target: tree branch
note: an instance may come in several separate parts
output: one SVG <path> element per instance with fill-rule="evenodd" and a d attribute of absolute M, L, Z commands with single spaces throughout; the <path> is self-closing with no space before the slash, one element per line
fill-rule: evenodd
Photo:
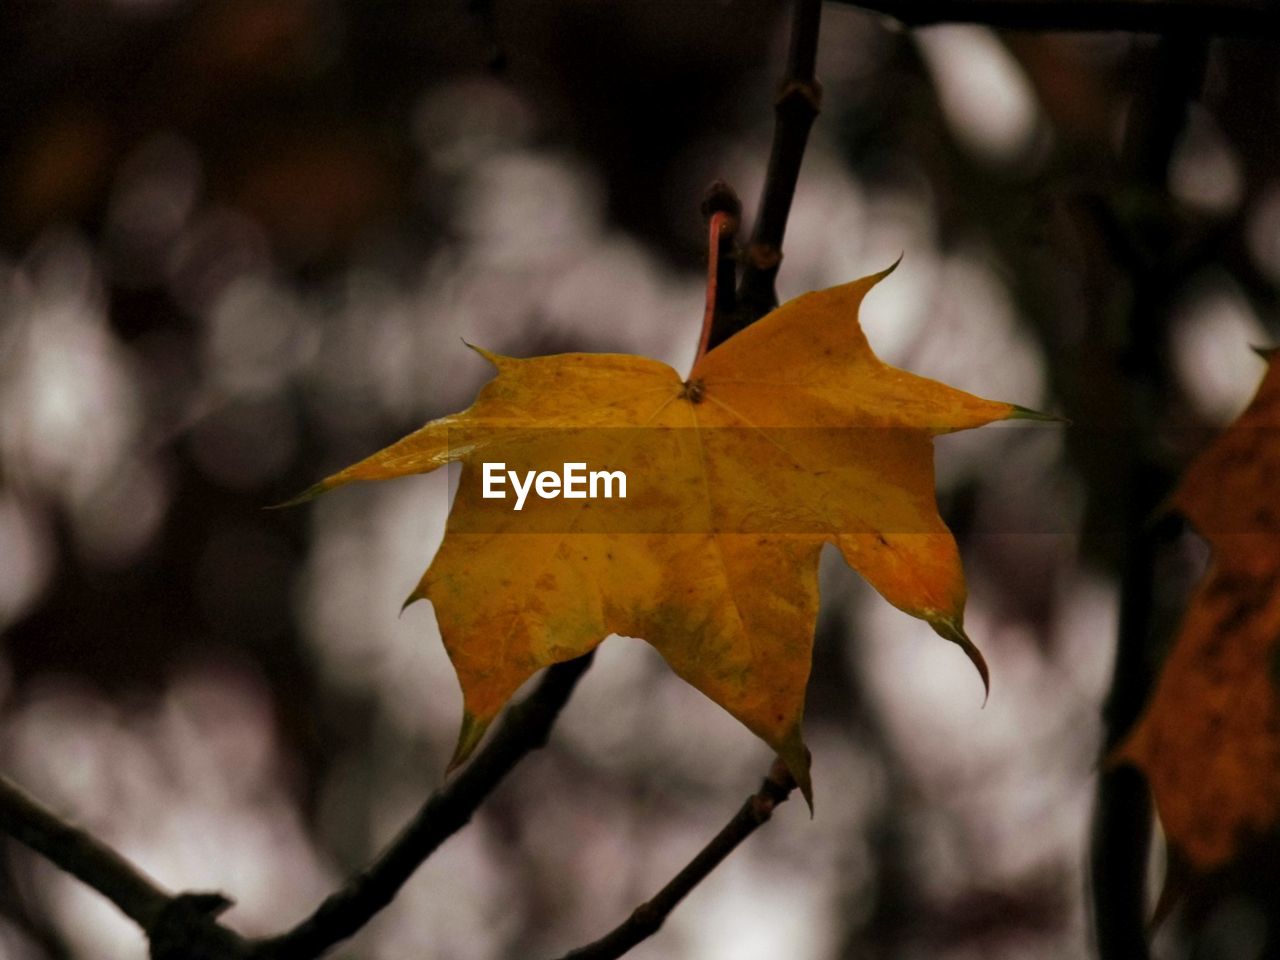
<path fill-rule="evenodd" d="M 217 893 L 186 893 L 171 897 L 116 851 L 83 830 L 66 823 L 7 779 L 0 776 L 0 830 L 51 860 L 55 864 L 108 898 L 147 933 L 154 960 L 239 960 L 249 957 L 277 960 L 310 960 L 356 932 L 392 900 L 402 885 L 445 840 L 464 826 L 485 798 L 525 755 L 545 744 L 553 724 L 595 655 L 591 654 L 550 667 L 533 693 L 507 711 L 491 739 L 449 784 L 433 794 L 395 840 L 369 866 L 323 902 L 311 916 L 286 933 L 251 944 L 215 920 L 232 902 Z"/>
<path fill-rule="evenodd" d="M 173 898 L 115 850 L 85 831 L 64 821 L 6 777 L 0 775 L 0 830 L 44 856 L 62 869 L 107 897 L 127 916 L 145 929 L 150 928 Z"/>
<path fill-rule="evenodd" d="M 601 938 L 566 954 L 561 960 L 615 960 L 658 931 L 675 907 L 731 853 L 760 826 L 770 819 L 775 808 L 786 800 L 797 785 L 782 762 L 776 761 L 757 793 L 749 797 L 732 819 L 685 867 L 650 900 L 637 907 L 625 921 Z"/>
<path fill-rule="evenodd" d="M 1043 31 L 1117 31 L 1197 35 L 1274 36 L 1280 33 L 1280 6 L 1268 0 L 834 0 L 889 16 L 910 27 L 946 23 L 972 23 L 1007 29 Z"/>
<path fill-rule="evenodd" d="M 554 723 L 576 685 L 591 664 L 594 652 L 549 668 L 532 695 L 509 709 L 489 742 L 453 780 L 430 797 L 408 825 L 368 868 L 352 877 L 344 887 L 328 897 L 312 915 L 284 934 L 257 943 L 254 956 L 274 960 L 293 960 L 315 958 L 340 941 L 353 935 L 389 903 L 414 872 L 445 840 L 461 829 L 492 790 L 526 754 L 544 745 Z"/>
<path fill-rule="evenodd" d="M 242 937 L 217 922 L 215 917 L 231 905 L 231 901 L 219 893 L 189 893 L 171 896 L 114 849 L 86 831 L 66 822 L 7 778 L 0 776 L 0 829 L 106 897 L 144 930 L 151 944 L 151 956 L 157 960 L 242 960 L 248 956 L 248 946 Z"/>
<path fill-rule="evenodd" d="M 709 349 L 772 310 L 778 303 L 775 282 L 782 255 L 782 243 L 810 130 L 821 106 L 821 86 L 815 77 L 815 69 L 822 0 L 794 0 L 789 51 L 785 75 L 775 102 L 775 126 L 766 176 L 750 243 L 746 250 L 742 277 L 738 292 L 739 307 L 734 324 L 726 326 L 720 339 L 710 343 Z"/>
<path fill-rule="evenodd" d="M 118 854 L 88 834 L 66 824 L 8 782 L 0 779 L 0 829 L 50 858 L 56 864 L 106 896 L 148 933 L 156 960 L 241 960 L 310 960 L 357 932 L 388 904 L 418 867 L 449 837 L 464 826 L 484 799 L 527 753 L 544 745 L 555 720 L 595 654 L 550 667 L 535 692 L 507 713 L 486 747 L 446 786 L 432 795 L 413 819 L 372 864 L 327 898 L 310 916 L 285 933 L 249 944 L 214 918 L 231 903 L 219 894 L 167 895 Z M 736 299 L 733 290 L 733 263 L 728 254 L 737 226 L 736 198 L 725 188 L 733 203 L 708 209 L 713 256 L 709 275 L 707 316 L 699 356 L 772 309 L 778 303 L 774 287 L 784 235 L 809 131 L 820 107 L 821 88 L 814 75 L 822 0 L 795 0 L 786 73 L 775 103 L 775 130 L 760 206 Z M 779 761 L 763 784 L 719 834 L 651 900 L 637 908 L 626 922 L 598 941 L 570 953 L 572 960 L 599 960 L 619 956 L 655 932 L 678 903 L 784 802 L 796 785 Z"/>

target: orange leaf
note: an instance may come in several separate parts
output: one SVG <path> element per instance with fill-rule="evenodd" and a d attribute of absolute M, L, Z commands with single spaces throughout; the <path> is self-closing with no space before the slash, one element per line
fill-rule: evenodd
<path fill-rule="evenodd" d="M 464 694 L 464 723 L 453 763 L 462 763 L 515 690 L 539 668 L 582 655 L 612 633 L 647 639 L 682 677 L 736 717 L 777 751 L 810 799 L 809 758 L 799 732 L 818 605 L 817 565 L 822 544 L 831 543 L 885 598 L 963 648 L 987 680 L 983 659 L 963 632 L 964 580 L 955 541 L 937 513 L 933 483 L 932 436 L 1030 413 L 1018 407 L 981 399 L 882 364 L 872 353 L 858 323 L 858 305 L 885 273 L 792 300 L 697 361 L 687 381 L 665 364 L 636 356 L 569 354 L 520 360 L 481 352 L 498 370 L 469 410 L 437 421 L 317 485 L 303 498 L 346 483 L 429 471 L 456 459 L 465 465 L 443 544 L 410 600 L 430 599 Z M 500 463 L 517 473 L 577 462 L 627 475 L 627 499 L 542 499 L 530 493 L 519 511 L 508 501 L 483 497 L 484 463 Z"/>
<path fill-rule="evenodd" d="M 1249 407 L 1189 468 L 1171 502 L 1213 546 L 1214 564 L 1192 599 L 1152 699 L 1133 732 L 1117 751 L 1116 760 L 1136 763 L 1149 781 L 1169 843 L 1196 868 L 1206 871 L 1227 863 L 1250 837 L 1273 829 L 1280 817 L 1280 711 L 1276 688 L 1280 649 L 1280 431 L 1280 357 L 1272 353 L 1264 380 Z"/>

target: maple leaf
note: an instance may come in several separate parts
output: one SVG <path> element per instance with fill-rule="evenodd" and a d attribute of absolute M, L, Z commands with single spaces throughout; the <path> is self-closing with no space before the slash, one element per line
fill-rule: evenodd
<path fill-rule="evenodd" d="M 645 639 L 658 650 L 675 672 L 732 714 L 777 751 L 812 805 L 808 759 L 800 728 L 818 606 L 817 564 L 823 543 L 835 543 L 849 563 L 892 604 L 929 622 L 937 633 L 962 647 L 988 684 L 987 665 L 962 628 L 966 589 L 956 543 L 938 514 L 934 492 L 932 436 L 1014 416 L 1039 416 L 1017 406 L 982 399 L 883 364 L 872 352 L 857 320 L 861 300 L 889 271 L 793 299 L 699 359 L 686 380 L 664 363 L 636 356 L 574 353 L 519 360 L 479 351 L 498 371 L 467 411 L 438 420 L 306 491 L 300 500 L 349 482 L 428 472 L 457 459 L 464 467 L 443 543 L 409 600 L 430 599 L 464 695 L 464 720 L 451 768 L 467 758 L 492 720 L 521 684 L 546 665 L 581 656 L 612 633 Z M 527 469 L 577 461 L 623 471 L 631 482 L 625 500 L 528 499 L 521 510 L 481 494 L 482 463 L 500 463 L 523 477 Z"/>
<path fill-rule="evenodd" d="M 1130 762 L 1140 768 L 1150 785 L 1169 844 L 1194 869 L 1206 872 L 1231 860 L 1244 842 L 1273 828 L 1280 819 L 1280 710 L 1276 686 L 1280 676 L 1280 355 L 1271 351 L 1268 369 L 1252 402 L 1240 416 L 1188 469 L 1169 504 L 1187 517 L 1213 548 L 1213 564 L 1192 598 L 1152 698 L 1131 734 L 1116 751 L 1113 762 Z"/>

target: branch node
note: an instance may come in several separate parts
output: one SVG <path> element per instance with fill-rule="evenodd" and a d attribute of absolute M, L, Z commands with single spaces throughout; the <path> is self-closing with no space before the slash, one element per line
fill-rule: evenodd
<path fill-rule="evenodd" d="M 761 793 L 752 796 L 749 801 L 750 817 L 756 825 L 761 825 L 770 819 L 775 806 L 774 800 L 762 789 Z"/>
<path fill-rule="evenodd" d="M 766 243 L 751 243 L 746 250 L 746 259 L 755 269 L 763 271 L 776 269 L 780 264 L 783 256 L 781 248 L 775 245 Z"/>
<path fill-rule="evenodd" d="M 150 957 L 154 960 L 239 960 L 249 955 L 244 942 L 216 921 L 217 917 L 233 905 L 233 900 L 218 892 L 199 892 L 178 894 L 162 909 L 155 921 L 146 931 L 150 944 Z"/>
<path fill-rule="evenodd" d="M 823 92 L 822 84 L 816 79 L 785 78 L 779 85 L 778 92 L 775 99 L 775 108 L 779 111 L 789 108 L 792 104 L 802 105 L 811 118 L 817 116 L 821 111 Z"/>
<path fill-rule="evenodd" d="M 637 931 L 645 938 L 654 934 L 662 927 L 666 917 L 665 913 L 655 907 L 652 902 L 645 902 L 636 907 L 632 913 L 630 922 Z"/>

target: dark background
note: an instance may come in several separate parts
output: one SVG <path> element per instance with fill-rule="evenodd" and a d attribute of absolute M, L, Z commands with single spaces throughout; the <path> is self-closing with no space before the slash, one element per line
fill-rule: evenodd
<path fill-rule="evenodd" d="M 704 255 L 699 199 L 712 178 L 730 180 L 750 214 L 762 179 L 788 10 L 776 2 L 329 0 L 21 0 L 0 5 L 0 762 L 9 774 L 116 845 L 170 889 L 221 888 L 239 902 L 228 921 L 250 934 L 283 929 L 388 838 L 443 775 L 461 703 L 426 605 L 396 615 L 439 541 L 448 499 L 443 475 L 345 491 L 286 512 L 262 510 L 470 398 L 489 373 L 459 338 L 512 354 L 621 349 L 689 366 L 699 329 Z M 1157 427 L 1151 456 L 1166 479 L 1247 401 L 1263 369 L 1248 345 L 1275 341 L 1280 317 L 1280 58 L 1272 41 L 1214 40 L 1198 98 L 1198 44 L 1123 35 L 1002 34 L 964 25 L 906 31 L 877 16 L 829 3 L 817 62 L 826 96 L 802 174 L 779 283 L 783 297 L 904 263 L 865 303 L 864 326 L 885 360 L 985 395 L 1068 415 L 1071 427 L 996 428 L 939 441 L 939 496 L 966 553 L 970 632 L 993 664 L 991 703 L 962 656 L 830 563 L 806 727 L 815 754 L 816 820 L 791 805 L 707 882 L 636 957 L 1088 957 L 1084 862 L 1112 650 L 1136 380 Z M 700 847 L 768 767 L 764 746 L 672 676 L 644 644 L 611 638 L 554 736 L 341 956 L 484 958 L 559 952 L 612 926 Z M 101 899 L 22 850 L 7 845 L 0 883 L 0 958 L 143 957 L 142 937 Z M 1252 863 L 1203 887 L 1156 937 L 1164 957 L 1246 958 L 1274 954 L 1273 867 Z M 1188 534 L 1167 549 L 1159 605 L 1168 626 L 1206 551 Z"/>

